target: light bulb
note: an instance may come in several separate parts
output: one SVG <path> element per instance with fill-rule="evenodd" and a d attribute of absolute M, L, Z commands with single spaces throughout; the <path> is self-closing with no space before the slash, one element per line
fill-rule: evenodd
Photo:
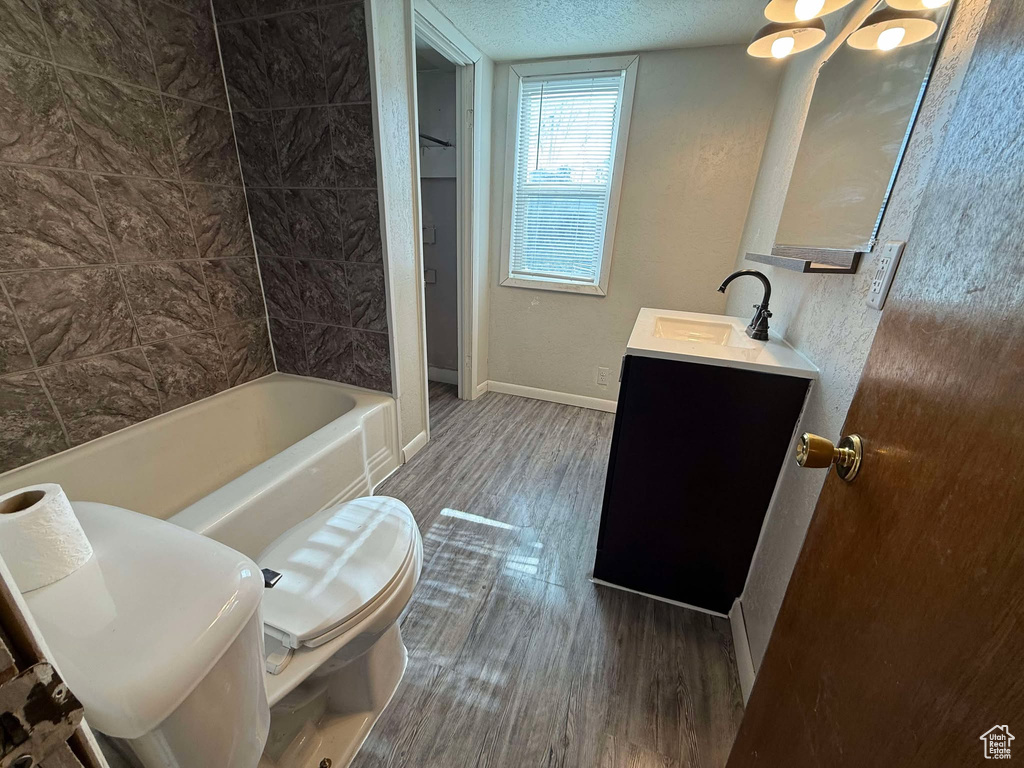
<path fill-rule="evenodd" d="M 923 4 L 926 8 L 933 9 L 941 7 L 947 5 L 951 0 L 923 0 Z"/>
<path fill-rule="evenodd" d="M 793 51 L 795 44 L 795 38 L 792 36 L 782 36 L 773 41 L 771 48 L 771 53 L 774 58 L 781 59 L 786 57 Z"/>
<path fill-rule="evenodd" d="M 877 39 L 877 46 L 879 50 L 887 51 L 896 48 L 904 39 L 906 32 L 905 28 L 901 26 L 884 29 L 879 35 Z"/>
<path fill-rule="evenodd" d="M 808 20 L 817 16 L 824 6 L 826 0 L 797 0 L 795 6 L 794 13 L 798 20 Z M 939 2 L 943 0 L 926 0 L 926 2 Z"/>

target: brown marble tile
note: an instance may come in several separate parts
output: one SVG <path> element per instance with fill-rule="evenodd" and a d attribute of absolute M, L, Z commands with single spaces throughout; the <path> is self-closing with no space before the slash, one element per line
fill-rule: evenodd
<path fill-rule="evenodd" d="M 278 370 L 282 372 L 300 375 L 308 375 L 309 371 L 304 344 L 303 324 L 299 322 L 271 318 L 269 322 L 271 338 Z"/>
<path fill-rule="evenodd" d="M 247 195 L 257 254 L 262 258 L 291 258 L 294 253 L 293 243 L 287 214 L 285 190 L 279 189 L 258 189 L 248 188 Z"/>
<path fill-rule="evenodd" d="M 392 385 L 389 339 L 388 334 L 357 330 L 352 330 L 354 373 L 350 383 L 366 388 L 391 393 Z"/>
<path fill-rule="evenodd" d="M 314 7 L 319 4 L 318 0 L 256 0 L 258 12 L 262 15 L 301 10 Z"/>
<path fill-rule="evenodd" d="M 371 98 L 365 13 L 361 1 L 323 8 L 319 10 L 323 40 L 328 100 L 333 103 L 369 102 Z"/>
<path fill-rule="evenodd" d="M 40 373 L 51 395 L 66 429 L 72 445 L 77 445 L 158 415 L 159 403 L 155 381 L 141 349 L 137 348 L 43 369 Z"/>
<path fill-rule="evenodd" d="M 0 272 L 18 269 L 53 266 L 75 266 L 113 262 L 113 256 L 89 176 L 84 173 L 0 166 Z"/>
<path fill-rule="evenodd" d="M 382 243 L 379 219 L 378 199 L 376 190 L 345 190 L 339 192 L 339 198 L 343 237 L 343 245 L 346 260 L 358 262 L 383 263 Z"/>
<path fill-rule="evenodd" d="M 227 325 L 264 316 L 265 310 L 259 275 L 255 258 L 241 258 L 237 259 L 222 259 L 202 262 L 214 315 L 214 320 L 217 325 Z"/>
<path fill-rule="evenodd" d="M 0 290 L 0 375 L 28 369 L 33 367 L 31 356 L 26 342 L 17 324 L 15 316 L 5 295 Z"/>
<path fill-rule="evenodd" d="M 261 259 L 259 261 L 268 314 L 271 318 L 302 320 L 303 308 L 301 289 L 295 270 L 295 261 L 288 259 Z"/>
<path fill-rule="evenodd" d="M 193 184 L 187 184 L 184 189 L 200 254 L 202 258 L 217 258 L 253 256 L 253 242 L 250 230 L 245 195 L 241 187 L 222 187 Z"/>
<path fill-rule="evenodd" d="M 131 347 L 137 343 L 128 305 L 115 267 L 87 268 L 37 271 L 9 274 L 2 278 L 38 365 L 44 365 Z"/>
<path fill-rule="evenodd" d="M 336 192 L 332 190 L 308 189 L 290 189 L 285 192 L 287 213 L 294 246 L 294 255 L 299 258 L 307 258 L 333 260 L 340 260 L 344 259 L 342 240 L 342 227 Z"/>
<path fill-rule="evenodd" d="M 62 68 L 59 73 L 79 145 L 78 162 L 87 170 L 175 178 L 174 161 L 160 99 L 155 93 Z"/>
<path fill-rule="evenodd" d="M 338 187 L 357 188 L 367 188 L 376 187 L 376 159 L 373 134 L 371 109 L 370 105 L 355 105 L 331 107 L 331 127 L 336 178 Z"/>
<path fill-rule="evenodd" d="M 153 1 L 145 8 L 147 29 L 161 91 L 221 108 L 227 105 L 223 78 L 221 74 L 218 50 L 212 21 L 192 15 L 182 10 Z"/>
<path fill-rule="evenodd" d="M 167 113 L 167 119 L 182 179 L 186 181 L 203 182 L 227 185 L 240 185 L 241 179 L 230 114 L 226 111 L 166 96 L 164 100 Z"/>
<path fill-rule="evenodd" d="M 0 377 L 0 473 L 56 453 L 69 447 L 56 415 L 35 372 Z"/>
<path fill-rule="evenodd" d="M 53 65 L 11 53 L 0 52 L 0 153 L 0 161 L 71 167 L 75 159 L 76 145 L 71 122 L 63 104 L 55 70 Z"/>
<path fill-rule="evenodd" d="M 267 69 L 260 37 L 259 22 L 252 20 L 234 23 L 217 25 L 224 65 L 225 74 L 232 110 L 240 110 L 267 108 L 269 103 Z"/>
<path fill-rule="evenodd" d="M 304 328 L 310 376 L 350 384 L 355 374 L 353 355 L 352 329 L 320 324 L 305 323 Z"/>
<path fill-rule="evenodd" d="M 347 280 L 345 274 L 345 264 L 340 262 L 298 260 L 295 266 L 303 303 L 303 320 L 311 322 L 351 327 L 351 321 Z"/>
<path fill-rule="evenodd" d="M 226 366 L 229 385 L 234 386 L 274 372 L 273 360 L 266 322 L 262 319 L 217 329 L 217 334 Z"/>
<path fill-rule="evenodd" d="M 156 87 L 153 63 L 149 53 L 144 25 L 137 0 L 39 0 L 41 12 L 57 63 L 62 64 L 148 87 Z"/>
<path fill-rule="evenodd" d="M 49 52 L 43 33 L 41 20 L 35 0 L 1 0 L 0 5 L 0 48 L 41 57 L 48 58 Z"/>
<path fill-rule="evenodd" d="M 270 106 L 275 107 L 308 106 L 326 103 L 326 90 L 318 19 L 315 10 L 274 16 L 260 21 L 260 30 L 269 83 Z"/>
<path fill-rule="evenodd" d="M 271 112 L 242 112 L 234 111 L 233 122 L 238 145 L 240 163 L 246 187 L 281 187 L 281 172 L 279 163 L 273 124 L 273 116 Z"/>
<path fill-rule="evenodd" d="M 257 11 L 256 4 L 256 0 L 213 0 L 213 6 L 218 26 L 221 22 L 250 17 L 256 15 Z"/>
<path fill-rule="evenodd" d="M 219 345 L 213 330 L 153 344 L 143 349 L 153 372 L 164 412 L 183 406 L 217 393 L 227 387 L 227 377 Z"/>
<path fill-rule="evenodd" d="M 143 343 L 146 343 L 212 328 L 212 318 L 201 266 L 199 261 L 160 264 L 133 265 L 121 268 L 129 300 Z"/>
<path fill-rule="evenodd" d="M 143 10 L 159 2 L 163 2 L 212 23 L 212 18 L 209 0 L 142 0 L 142 4 Z"/>
<path fill-rule="evenodd" d="M 191 228 L 182 187 L 177 182 L 152 180 L 119 176 L 95 176 L 94 181 L 102 210 L 108 227 L 116 258 L 122 264 L 135 262 L 192 259 L 197 258 L 197 251 Z"/>
<path fill-rule="evenodd" d="M 332 141 L 329 108 L 323 107 L 273 110 L 274 128 L 277 140 L 283 185 L 290 187 L 330 187 L 335 185 L 335 170 L 332 161 Z"/>
<path fill-rule="evenodd" d="M 347 263 L 346 272 L 353 328 L 385 332 L 388 330 L 385 282 L 383 266 L 372 264 Z"/>

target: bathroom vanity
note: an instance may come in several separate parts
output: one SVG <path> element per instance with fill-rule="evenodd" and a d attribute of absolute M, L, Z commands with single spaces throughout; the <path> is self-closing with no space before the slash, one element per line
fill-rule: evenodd
<path fill-rule="evenodd" d="M 746 321 L 732 317 L 644 308 L 640 312 L 624 355 L 594 572 L 594 579 L 725 615 L 741 593 L 767 511 L 811 385 L 817 375 L 816 367 L 774 334 L 766 341 L 755 341 L 745 334 Z"/>

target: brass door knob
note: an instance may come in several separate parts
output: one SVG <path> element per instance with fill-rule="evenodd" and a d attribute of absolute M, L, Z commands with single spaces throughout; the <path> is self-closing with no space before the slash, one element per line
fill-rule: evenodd
<path fill-rule="evenodd" d="M 796 459 L 799 466 L 807 468 L 824 468 L 835 464 L 837 473 L 841 479 L 850 482 L 856 477 L 861 466 L 863 455 L 863 442 L 861 437 L 855 434 L 843 437 L 837 448 L 829 439 L 810 433 L 803 433 L 798 443 L 796 451 Z"/>

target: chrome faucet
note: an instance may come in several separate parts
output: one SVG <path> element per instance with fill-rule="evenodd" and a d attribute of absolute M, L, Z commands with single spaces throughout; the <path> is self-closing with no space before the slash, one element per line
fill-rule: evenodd
<path fill-rule="evenodd" d="M 724 294 L 727 286 L 735 279 L 742 276 L 752 276 L 758 278 L 764 286 L 764 294 L 761 304 L 754 304 L 755 313 L 750 323 L 746 329 L 746 334 L 753 339 L 764 341 L 769 339 L 768 329 L 769 331 L 768 320 L 773 314 L 769 311 L 769 302 L 771 295 L 771 285 L 769 279 L 762 272 L 755 270 L 741 270 L 728 275 L 717 290 Z"/>

